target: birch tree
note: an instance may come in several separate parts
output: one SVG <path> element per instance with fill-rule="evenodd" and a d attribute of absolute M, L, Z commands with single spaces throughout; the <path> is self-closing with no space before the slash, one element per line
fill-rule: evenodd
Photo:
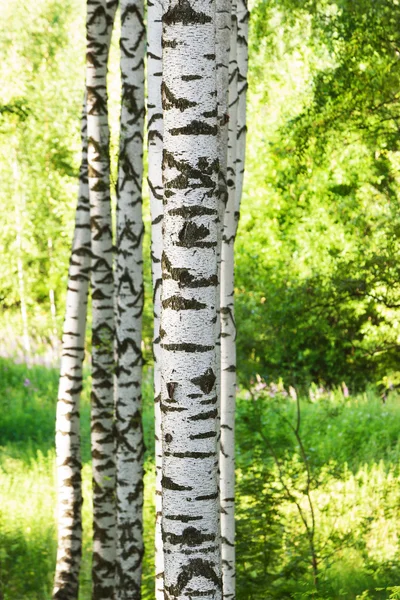
<path fill-rule="evenodd" d="M 221 257 L 221 283 L 220 287 L 221 321 L 221 432 L 220 455 L 220 492 L 221 514 L 221 543 L 223 586 L 223 598 L 235 598 L 235 556 L 234 537 L 235 533 L 234 510 L 234 484 L 235 480 L 234 441 L 234 426 L 236 371 L 235 325 L 233 308 L 234 264 L 234 255 L 233 248 L 238 216 L 235 210 L 236 192 L 235 166 L 236 158 L 237 90 L 238 73 L 237 64 L 237 31 L 236 0 L 232 0 L 231 45 L 229 63 L 229 121 L 227 167 L 227 180 L 228 198 L 224 215 Z"/>
<path fill-rule="evenodd" d="M 153 314 L 154 318 L 153 331 L 154 381 L 155 443 L 155 466 L 156 470 L 155 499 L 156 520 L 155 529 L 155 594 L 156 600 L 164 600 L 164 568 L 162 534 L 162 444 L 161 421 L 161 358 L 160 335 L 161 300 L 162 275 L 161 270 L 162 244 L 163 196 L 162 167 L 163 135 L 163 120 L 161 94 L 162 72 L 162 7 L 161 0 L 149 0 L 147 5 L 148 39 L 147 64 L 148 82 L 148 181 L 150 199 L 151 221 L 151 247 L 153 298 Z"/>
<path fill-rule="evenodd" d="M 231 600 L 236 597 L 235 586 L 235 463 L 235 408 L 236 386 L 236 327 L 234 315 L 234 243 L 236 238 L 243 184 L 245 149 L 246 117 L 247 63 L 248 8 L 243 0 L 232 0 L 231 46 L 229 64 L 229 123 L 227 176 L 228 198 L 224 219 L 221 259 L 221 431 L 220 464 L 221 521 L 223 589 L 223 597 Z"/>
<path fill-rule="evenodd" d="M 87 0 L 87 65 L 86 74 L 88 138 L 88 169 L 92 256 L 91 284 L 92 288 L 92 354 L 91 433 L 93 480 L 93 527 L 94 531 L 92 576 L 93 582 L 92 600 L 108 600 L 113 597 L 115 570 L 115 462 L 113 424 L 114 402 L 113 386 L 114 366 L 113 342 L 114 338 L 114 295 L 110 184 L 109 136 L 106 75 L 111 36 L 117 2 L 113 1 L 97 0 Z"/>
<path fill-rule="evenodd" d="M 116 328 L 117 372 L 116 424 L 117 446 L 117 533 L 116 600 L 141 599 L 141 578 L 143 549 L 143 464 L 144 448 L 141 415 L 141 400 L 142 358 L 141 347 L 143 302 L 144 296 L 142 258 L 142 242 L 144 230 L 142 218 L 143 127 L 144 121 L 144 70 L 145 32 L 143 18 L 143 0 L 122 0 L 120 4 L 121 16 L 121 67 L 122 91 L 117 210 L 117 261 L 116 284 L 117 317 Z"/>
<path fill-rule="evenodd" d="M 217 600 L 221 597 L 218 485 L 216 366 L 216 308 L 218 221 L 218 143 L 215 38 L 215 4 L 200 0 L 173 0 L 167 2 L 163 16 L 163 87 L 164 137 L 163 164 L 164 204 L 162 273 L 162 314 L 161 318 L 162 372 L 161 402 L 163 447 L 162 484 L 165 599 L 178 599 L 193 596 Z"/>
<path fill-rule="evenodd" d="M 83 107 L 81 130 L 82 148 L 82 156 L 79 179 L 79 191 L 75 222 L 75 229 L 69 268 L 65 321 L 63 330 L 61 363 L 56 422 L 56 456 L 57 478 L 58 521 L 58 541 L 57 560 L 53 592 L 53 600 L 73 600 L 78 598 L 79 575 L 82 547 L 82 531 L 81 508 L 82 502 L 80 436 L 79 409 L 82 386 L 82 368 L 84 357 L 88 291 L 90 277 L 91 249 L 90 216 L 88 179 L 86 98 Z"/>
<path fill-rule="evenodd" d="M 245 165 L 246 139 L 247 128 L 246 123 L 246 100 L 248 84 L 247 80 L 248 66 L 248 38 L 249 14 L 247 0 L 237 0 L 237 23 L 238 27 L 237 42 L 238 85 L 237 141 L 236 172 L 236 210 L 239 211 L 242 195 Z"/>

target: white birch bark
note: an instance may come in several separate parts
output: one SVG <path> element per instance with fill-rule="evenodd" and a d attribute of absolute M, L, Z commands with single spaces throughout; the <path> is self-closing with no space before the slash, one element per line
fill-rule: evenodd
<path fill-rule="evenodd" d="M 78 599 L 79 575 L 82 547 L 82 521 L 81 517 L 82 495 L 79 409 L 82 386 L 82 367 L 84 359 L 87 308 L 91 258 L 91 244 L 87 154 L 86 98 L 83 107 L 81 131 L 82 145 L 82 156 L 79 180 L 79 190 L 75 221 L 75 229 L 69 268 L 65 318 L 63 330 L 60 377 L 57 404 L 56 429 L 56 449 L 58 524 L 58 541 L 57 560 L 53 592 L 53 600 L 73 600 Z"/>
<path fill-rule="evenodd" d="M 235 558 L 235 497 L 235 414 L 236 392 L 236 328 L 234 314 L 234 244 L 238 223 L 243 184 L 245 149 L 246 119 L 247 61 L 248 12 L 247 4 L 242 0 L 232 0 L 232 31 L 230 65 L 229 112 L 228 173 L 227 177 L 228 193 L 228 201 L 225 214 L 221 261 L 221 368 L 222 372 L 221 389 L 221 434 L 220 467 L 222 561 L 223 583 L 223 597 L 227 600 L 236 599 L 235 587 L 236 583 Z"/>
<path fill-rule="evenodd" d="M 162 484 L 165 600 L 201 597 L 208 600 L 219 600 L 221 596 L 218 484 L 216 366 L 215 336 L 217 312 L 218 176 L 219 171 L 215 41 L 215 3 L 202 0 L 169 0 L 163 15 L 163 89 L 164 130 L 163 170 L 164 200 L 161 339 L 162 351 L 162 381 L 161 398 L 163 447 Z"/>
<path fill-rule="evenodd" d="M 248 36 L 249 14 L 247 0 L 237 0 L 237 22 L 238 26 L 237 45 L 238 81 L 238 101 L 237 124 L 237 145 L 236 168 L 236 210 L 239 211 L 243 188 L 245 161 L 246 139 L 247 126 L 246 125 L 246 99 L 248 84 L 247 80 L 248 66 Z"/>
<path fill-rule="evenodd" d="M 144 297 L 143 278 L 142 242 L 144 230 L 142 214 L 143 129 L 144 125 L 144 73 L 145 31 L 143 19 L 143 0 L 120 0 L 121 18 L 121 70 L 122 90 L 117 209 L 117 249 L 116 294 L 117 310 L 116 333 L 117 368 L 116 425 L 117 449 L 116 455 L 117 469 L 116 495 L 117 499 L 117 539 L 115 600 L 139 600 L 141 596 L 141 579 L 143 551 L 143 462 L 144 450 L 141 407 L 142 354 L 141 347 L 143 301 Z"/>
<path fill-rule="evenodd" d="M 236 381 L 236 347 L 235 343 L 236 333 L 234 317 L 234 242 L 237 228 L 238 214 L 236 210 L 236 177 L 238 85 L 237 48 L 237 31 L 236 0 L 232 0 L 231 44 L 229 64 L 229 121 L 228 144 L 227 177 L 228 199 L 225 211 L 221 258 L 221 425 L 220 464 L 221 540 L 222 567 L 223 583 L 223 599 L 235 599 L 235 518 L 234 513 L 235 461 L 234 432 Z"/>
<path fill-rule="evenodd" d="M 114 364 L 113 341 L 114 337 L 113 272 L 112 226 L 111 221 L 109 139 L 106 74 L 112 29 L 117 2 L 102 0 L 87 0 L 87 63 L 86 74 L 88 141 L 88 169 L 92 257 L 91 285 L 92 289 L 92 353 L 91 434 L 93 481 L 93 553 L 92 576 L 93 583 L 92 600 L 110 600 L 114 593 L 115 567 L 115 464 L 114 441 L 114 403 L 113 384 Z"/>
<path fill-rule="evenodd" d="M 220 303 L 221 259 L 221 250 L 223 230 L 223 220 L 228 197 L 227 190 L 227 157 L 228 135 L 228 104 L 229 70 L 230 37 L 231 23 L 231 0 L 216 0 L 216 60 L 218 115 L 218 138 L 219 174 L 219 209 L 218 213 L 219 221 L 217 255 L 217 275 L 218 279 L 217 292 L 216 352 L 217 368 L 216 375 L 217 379 L 216 384 L 218 403 L 218 454 L 220 439 L 220 416 L 221 408 L 220 404 L 221 392 L 221 326 Z"/>
<path fill-rule="evenodd" d="M 153 335 L 155 436 L 155 467 L 156 471 L 155 508 L 156 513 L 155 534 L 155 600 L 164 600 L 164 567 L 162 533 L 162 445 L 160 400 L 161 396 L 161 358 L 160 335 L 161 299 L 162 276 L 161 271 L 162 240 L 163 200 L 162 165 L 163 137 L 163 120 L 161 94 L 162 72 L 162 5 L 161 0 L 148 0 L 147 8 L 148 36 L 147 64 L 148 84 L 148 180 L 150 199 L 151 221 L 151 246 L 154 326 Z"/>

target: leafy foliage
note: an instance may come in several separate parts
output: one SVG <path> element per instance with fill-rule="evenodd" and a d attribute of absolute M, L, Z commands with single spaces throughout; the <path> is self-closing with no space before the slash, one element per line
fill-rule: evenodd
<path fill-rule="evenodd" d="M 251 394 L 239 401 L 238 428 L 238 509 L 237 513 L 238 597 L 245 599 L 302 598 L 388 598 L 388 588 L 396 584 L 399 576 L 397 539 L 398 529 L 396 506 L 399 500 L 398 440 L 390 424 L 398 410 L 398 398 L 393 397 L 385 404 L 373 397 L 345 398 L 339 390 L 334 394 L 320 391 L 320 397 L 313 402 L 301 400 L 298 406 L 282 387 L 272 389 L 265 386 L 260 389 L 252 388 Z M 382 459 L 376 463 L 376 455 Z"/>
<path fill-rule="evenodd" d="M 293 2 L 292 1 L 257 2 L 253 14 L 252 57 L 247 188 L 243 206 L 237 261 L 239 353 L 243 381 L 258 372 L 273 381 L 281 377 L 289 383 L 301 385 L 320 380 L 332 386 L 344 380 L 354 388 L 363 388 L 368 381 L 379 383 L 397 372 L 399 287 L 399 160 L 398 95 L 400 70 L 399 53 L 399 16 L 393 1 Z"/>

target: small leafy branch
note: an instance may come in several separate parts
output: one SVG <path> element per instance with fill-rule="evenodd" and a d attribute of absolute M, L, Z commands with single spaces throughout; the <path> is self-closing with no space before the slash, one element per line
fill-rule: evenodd
<path fill-rule="evenodd" d="M 289 419 L 282 414 L 278 413 L 281 420 L 286 423 L 293 434 L 299 447 L 301 459 L 305 467 L 306 481 L 305 487 L 302 491 L 306 497 L 308 506 L 307 510 L 303 508 L 300 501 L 287 484 L 285 476 L 285 468 L 283 462 L 279 457 L 274 447 L 266 435 L 261 425 L 258 430 L 258 431 L 270 454 L 277 468 L 279 481 L 283 489 L 288 500 L 293 503 L 297 510 L 305 531 L 308 544 L 314 585 L 316 592 L 319 588 L 319 568 L 320 558 L 317 551 L 316 544 L 316 522 L 315 511 L 311 494 L 312 488 L 312 477 L 310 465 L 300 433 L 301 419 L 301 414 L 300 401 L 296 394 L 292 394 L 296 402 L 296 423 L 294 426 Z M 255 397 L 252 393 L 252 400 L 255 401 Z M 258 422 L 261 424 L 261 418 Z"/>

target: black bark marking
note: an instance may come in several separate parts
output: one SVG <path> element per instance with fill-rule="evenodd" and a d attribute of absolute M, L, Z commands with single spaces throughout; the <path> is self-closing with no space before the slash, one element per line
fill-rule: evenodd
<path fill-rule="evenodd" d="M 160 407 L 161 411 L 165 413 L 168 412 L 182 412 L 186 410 L 184 407 L 171 406 L 166 404 L 163 402 L 161 402 Z"/>
<path fill-rule="evenodd" d="M 204 13 L 196 12 L 191 6 L 188 0 L 179 0 L 177 5 L 170 8 L 163 16 L 163 22 L 168 25 L 173 25 L 179 23 L 186 25 L 196 25 L 209 23 L 213 22 L 210 16 Z"/>
<path fill-rule="evenodd" d="M 162 40 L 162 47 L 165 48 L 169 47 L 174 49 L 178 45 L 176 41 L 174 40 L 166 40 L 164 36 Z"/>
<path fill-rule="evenodd" d="M 183 486 L 174 482 L 171 478 L 164 476 L 162 478 L 161 484 L 163 488 L 171 490 L 182 491 L 191 491 L 193 488 L 190 486 Z"/>
<path fill-rule="evenodd" d="M 200 403 L 201 405 L 205 405 L 216 404 L 217 402 L 217 397 L 215 397 L 210 399 L 204 400 L 203 399 Z"/>
<path fill-rule="evenodd" d="M 193 521 L 196 521 L 203 520 L 203 516 L 199 516 L 181 515 L 165 515 L 164 518 L 170 520 L 180 521 L 186 523 Z"/>
<path fill-rule="evenodd" d="M 210 542 L 215 541 L 216 536 L 213 534 L 202 533 L 202 532 L 194 527 L 188 527 L 184 529 L 181 535 L 176 534 L 163 531 L 163 542 L 167 541 L 173 545 L 182 545 L 192 547 L 200 545 L 206 542 Z"/>
<path fill-rule="evenodd" d="M 200 413 L 196 415 L 189 417 L 189 420 L 195 421 L 211 419 L 212 418 L 216 418 L 218 414 L 217 408 L 212 410 L 204 413 Z"/>
<path fill-rule="evenodd" d="M 202 76 L 200 75 L 182 75 L 181 78 L 184 81 L 202 80 Z"/>
<path fill-rule="evenodd" d="M 193 440 L 196 439 L 207 439 L 212 438 L 217 436 L 217 434 L 215 431 L 212 431 L 210 432 L 201 433 L 197 434 L 188 436 Z"/>
<path fill-rule="evenodd" d="M 215 564 L 200 558 L 196 558 L 191 560 L 179 574 L 175 585 L 165 586 L 168 593 L 173 597 L 178 597 L 187 586 L 191 580 L 197 577 L 203 577 L 211 581 L 220 589 L 222 588 L 222 584 L 221 577 L 218 576 L 215 570 Z"/>
<path fill-rule="evenodd" d="M 174 394 L 177 384 L 176 382 L 168 382 L 166 385 L 169 399 L 173 399 L 174 398 Z"/>
<path fill-rule="evenodd" d="M 194 276 L 185 268 L 173 268 L 165 252 L 162 253 L 162 269 L 165 275 L 167 275 L 175 281 L 178 281 L 180 285 L 189 288 L 196 288 L 214 286 L 218 284 L 218 279 L 215 274 L 208 278 L 200 278 L 198 279 Z"/>
<path fill-rule="evenodd" d="M 164 309 L 169 308 L 172 310 L 180 311 L 181 310 L 199 310 L 203 309 L 207 307 L 207 305 L 198 301 L 194 299 L 189 299 L 178 296 L 173 296 L 161 302 Z"/>
<path fill-rule="evenodd" d="M 180 241 L 182 246 L 189 248 L 191 248 L 198 245 L 199 241 L 207 237 L 210 233 L 209 229 L 203 225 L 198 225 L 192 221 L 187 221 L 184 225 L 178 235 Z"/>
<path fill-rule="evenodd" d="M 168 131 L 172 135 L 207 135 L 216 136 L 218 132 L 218 127 L 210 125 L 202 121 L 195 120 L 185 126 L 171 129 Z"/>
<path fill-rule="evenodd" d="M 213 494 L 199 496 L 195 498 L 195 500 L 200 501 L 213 500 L 218 498 L 218 492 L 217 492 Z"/>
<path fill-rule="evenodd" d="M 166 187 L 169 189 L 179 189 L 196 188 L 196 187 L 209 189 L 208 195 L 212 196 L 215 192 L 217 185 L 213 178 L 214 174 L 219 172 L 219 160 L 217 159 L 211 162 L 205 157 L 200 158 L 196 167 L 185 161 L 179 161 L 175 159 L 174 155 L 163 149 L 163 170 L 167 167 L 171 167 L 175 168 L 179 171 L 179 175 L 174 179 L 168 182 Z"/>
<path fill-rule="evenodd" d="M 179 351 L 191 353 L 200 352 L 207 352 L 213 350 L 215 346 L 207 346 L 198 344 L 190 343 L 177 343 L 175 344 L 161 344 L 161 347 L 169 351 Z"/>
<path fill-rule="evenodd" d="M 199 376 L 191 380 L 192 383 L 200 388 L 205 394 L 209 394 L 213 389 L 216 381 L 216 377 L 212 369 L 210 367 L 206 372 Z"/>
<path fill-rule="evenodd" d="M 194 452 L 189 451 L 185 452 L 174 452 L 166 451 L 164 456 L 172 456 L 176 458 L 187 458 L 202 459 L 211 457 L 215 457 L 215 452 Z"/>
<path fill-rule="evenodd" d="M 184 207 L 175 208 L 168 211 L 170 215 L 179 216 L 190 219 L 197 216 L 209 215 L 213 215 L 217 214 L 217 210 L 201 206 L 182 206 Z"/>
<path fill-rule="evenodd" d="M 174 95 L 169 89 L 163 81 L 161 88 L 162 92 L 162 104 L 164 109 L 177 108 L 182 112 L 188 108 L 196 106 L 196 102 L 191 101 L 184 98 L 179 98 Z"/>

